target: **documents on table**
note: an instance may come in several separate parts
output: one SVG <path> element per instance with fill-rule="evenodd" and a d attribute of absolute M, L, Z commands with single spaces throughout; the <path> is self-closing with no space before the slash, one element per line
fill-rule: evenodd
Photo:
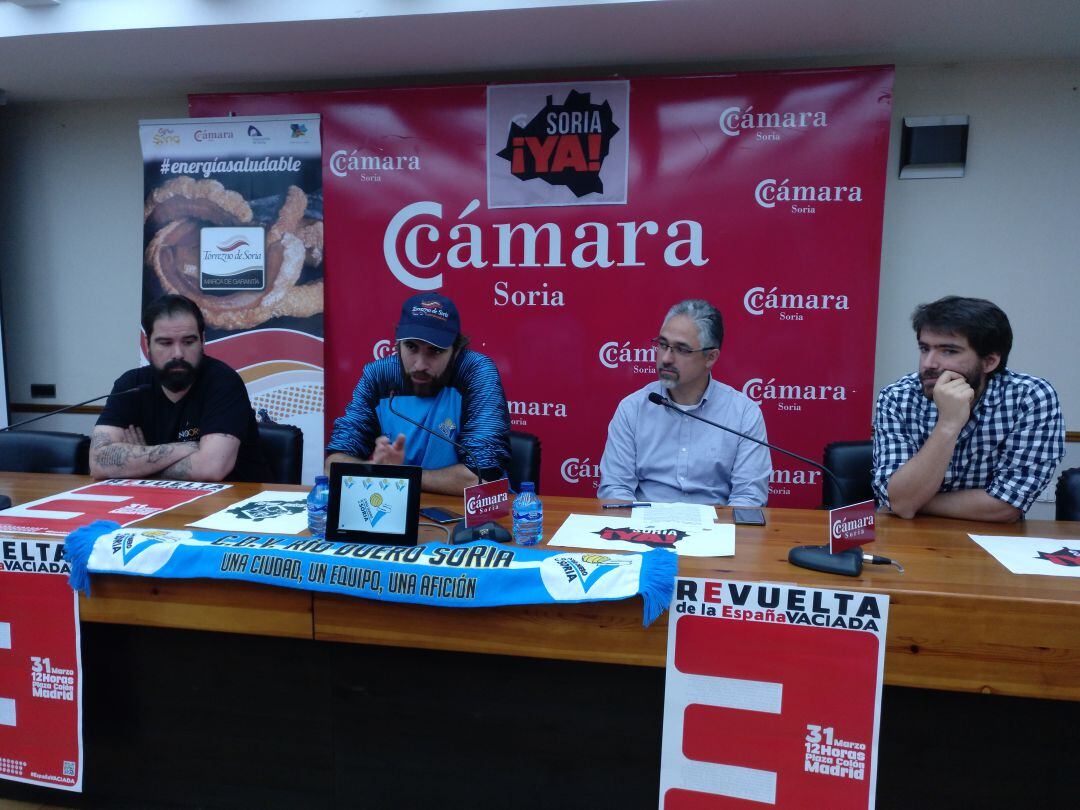
<path fill-rule="evenodd" d="M 706 505 L 680 502 L 665 503 L 655 502 L 646 507 L 637 507 L 632 510 L 632 519 L 635 526 L 664 524 L 687 524 L 695 526 L 711 526 L 716 523 L 717 515 L 715 507 Z"/>
<path fill-rule="evenodd" d="M 1074 539 L 979 535 L 969 534 L 971 538 L 1014 574 L 1029 574 L 1070 577 L 1080 577 L 1080 539 Z"/>
<path fill-rule="evenodd" d="M 253 532 L 261 534 L 298 534 L 307 529 L 306 492 L 288 491 L 263 491 L 188 525 L 199 528 L 232 532 Z"/>
<path fill-rule="evenodd" d="M 639 517 L 601 516 L 570 514 L 547 543 L 552 546 L 615 551 L 646 551 L 652 548 L 669 548 L 684 556 L 732 556 L 735 552 L 735 527 L 731 524 L 713 524 L 707 525 L 658 521 L 644 521 Z"/>

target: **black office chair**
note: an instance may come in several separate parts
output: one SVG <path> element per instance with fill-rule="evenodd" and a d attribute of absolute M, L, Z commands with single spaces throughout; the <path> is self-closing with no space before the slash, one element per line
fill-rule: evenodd
<path fill-rule="evenodd" d="M 540 493 L 540 480 L 541 446 L 539 438 L 533 434 L 511 430 L 509 434 L 511 454 L 511 458 L 507 472 L 511 487 L 514 491 L 518 491 L 521 481 L 533 481 L 536 486 L 536 492 Z"/>
<path fill-rule="evenodd" d="M 270 422 L 258 422 L 259 444 L 263 455 L 271 471 L 270 480 L 261 483 L 301 484 L 303 461 L 303 432 L 295 426 Z"/>
<path fill-rule="evenodd" d="M 823 465 L 833 473 L 840 482 L 843 488 L 842 494 L 829 477 L 823 475 L 822 486 L 822 507 L 829 509 L 874 498 L 871 481 L 872 475 L 872 441 L 864 441 L 845 441 L 829 443 L 824 449 Z"/>
<path fill-rule="evenodd" d="M 14 430 L 0 433 L 0 470 L 10 472 L 23 472 L 73 474 L 85 475 L 89 473 L 88 461 L 90 438 L 83 434 L 60 432 L 25 430 Z"/>
<path fill-rule="evenodd" d="M 1057 520 L 1074 521 L 1080 521 L 1080 467 L 1064 470 L 1059 477 L 1056 489 L 1056 512 L 1055 516 Z"/>

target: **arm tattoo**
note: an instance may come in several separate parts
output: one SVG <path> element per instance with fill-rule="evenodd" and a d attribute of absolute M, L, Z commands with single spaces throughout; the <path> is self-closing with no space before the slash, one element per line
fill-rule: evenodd
<path fill-rule="evenodd" d="M 129 448 L 118 444 L 110 443 L 100 447 L 95 454 L 95 458 L 98 464 L 104 468 L 123 468 L 128 461 L 131 455 Z"/>
<path fill-rule="evenodd" d="M 142 445 L 135 445 L 112 439 L 106 431 L 94 430 L 91 439 L 91 449 L 94 459 L 102 468 L 122 470 L 130 463 L 141 463 L 158 464 L 169 457 L 174 451 L 174 447 L 178 446 L 186 448 L 197 449 L 197 444 L 192 442 L 146 446 Z M 190 461 L 185 468 L 190 472 Z"/>
<path fill-rule="evenodd" d="M 159 473 L 162 478 L 180 480 L 191 480 L 191 469 L 192 465 L 190 455 L 167 467 Z"/>
<path fill-rule="evenodd" d="M 104 431 L 95 429 L 92 433 L 91 438 L 91 449 L 95 449 L 114 443 L 106 431 Z"/>

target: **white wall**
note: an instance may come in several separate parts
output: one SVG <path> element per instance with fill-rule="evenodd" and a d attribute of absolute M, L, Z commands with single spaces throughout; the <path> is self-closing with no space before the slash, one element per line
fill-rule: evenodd
<path fill-rule="evenodd" d="M 885 212 L 875 383 L 878 388 L 915 368 L 917 353 L 909 316 L 916 305 L 951 293 L 988 298 L 1006 310 L 1015 332 L 1009 366 L 1050 379 L 1060 393 L 1068 428 L 1080 431 L 1080 374 L 1076 323 L 1080 290 L 1080 61 L 1054 63 L 971 65 L 898 69 Z M 954 113 L 971 115 L 966 176 L 958 179 L 899 180 L 897 167 L 901 118 L 906 115 L 932 115 Z"/>
<path fill-rule="evenodd" d="M 3 263 L 3 310 L 9 378 L 9 398 L 13 404 L 30 402 L 30 383 L 55 383 L 57 399 L 38 401 L 68 404 L 109 392 L 116 376 L 138 363 L 139 315 L 141 304 L 143 176 L 137 123 L 140 118 L 186 117 L 186 99 L 182 98 L 101 104 L 84 103 L 0 108 L 5 123 L 0 139 L 0 256 Z"/>
<path fill-rule="evenodd" d="M 1017 340 L 1009 365 L 1050 379 L 1060 391 L 1069 429 L 1080 430 L 1080 375 L 1077 368 L 1076 312 L 1080 304 L 1080 164 L 1080 60 L 1061 62 L 977 64 L 897 68 L 885 211 L 875 386 L 882 386 L 914 368 L 917 354 L 908 319 L 915 305 L 951 293 L 991 298 L 1009 313 Z M 11 402 L 29 402 L 30 382 L 56 383 L 58 403 L 70 403 L 108 391 L 115 376 L 136 362 L 141 275 L 142 167 L 137 134 L 137 119 L 186 116 L 184 97 L 98 104 L 66 104 L 1 108 L 0 162 L 0 251 Z M 903 115 L 968 114 L 971 120 L 967 176 L 961 179 L 898 180 L 899 122 Z M 1080 448 L 1073 444 L 1070 465 L 1080 465 Z"/>

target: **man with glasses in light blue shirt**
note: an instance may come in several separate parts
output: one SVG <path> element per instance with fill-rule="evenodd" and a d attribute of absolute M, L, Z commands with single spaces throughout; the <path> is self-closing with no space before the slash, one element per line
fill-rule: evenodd
<path fill-rule="evenodd" d="M 766 442 L 766 430 L 759 406 L 742 393 L 712 378 L 711 371 L 718 358 L 723 337 L 721 312 L 704 300 L 685 300 L 670 308 L 658 337 L 654 339 L 658 380 L 622 399 L 610 424 L 607 442 L 600 466 L 601 480 L 597 497 L 649 502 L 685 502 L 739 506 L 765 506 L 767 499 L 772 460 L 767 448 L 683 415 L 680 410 L 714 421 Z M 665 408 L 648 400 L 653 392 L 667 397 L 676 409 Z"/>

